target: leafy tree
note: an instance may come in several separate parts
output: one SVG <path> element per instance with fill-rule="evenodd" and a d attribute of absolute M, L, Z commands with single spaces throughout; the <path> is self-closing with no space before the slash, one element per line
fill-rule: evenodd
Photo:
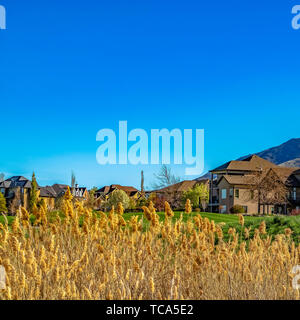
<path fill-rule="evenodd" d="M 204 211 L 206 210 L 209 200 L 209 189 L 208 185 L 204 184 L 201 184 L 197 187 L 199 187 L 200 199 L 200 203 Z"/>
<path fill-rule="evenodd" d="M 90 209 L 94 209 L 95 205 L 95 192 L 96 192 L 98 188 L 97 187 L 93 187 L 89 192 L 89 194 L 88 198 L 86 202 L 87 207 L 92 208 Z"/>
<path fill-rule="evenodd" d="M 148 202 L 146 198 L 142 196 L 142 197 L 139 198 L 136 203 L 136 207 L 140 209 L 144 206 L 147 206 L 148 204 Z"/>
<path fill-rule="evenodd" d="M 108 209 L 111 209 L 113 205 L 116 208 L 120 202 L 125 210 L 129 207 L 130 203 L 130 199 L 128 195 L 122 190 L 115 190 L 109 197 L 108 201 L 107 202 Z"/>
<path fill-rule="evenodd" d="M 183 204 L 185 204 L 188 199 L 190 200 L 193 207 L 194 208 L 200 208 L 200 204 L 204 210 L 206 209 L 209 198 L 209 191 L 207 185 L 203 184 L 199 184 L 201 185 L 197 185 L 194 187 L 189 189 L 188 191 L 184 192 L 182 199 Z"/>
<path fill-rule="evenodd" d="M 137 203 L 136 202 L 133 198 L 130 198 L 129 206 L 128 209 L 133 210 L 137 209 L 136 208 Z"/>
<path fill-rule="evenodd" d="M 0 191 L 0 213 L 7 213 L 8 209 L 7 211 L 6 200 L 3 194 Z"/>
<path fill-rule="evenodd" d="M 35 205 L 37 206 L 39 199 L 38 189 L 38 185 L 36 180 L 35 173 L 33 172 L 31 184 L 30 196 L 29 203 L 29 207 L 31 211 Z"/>

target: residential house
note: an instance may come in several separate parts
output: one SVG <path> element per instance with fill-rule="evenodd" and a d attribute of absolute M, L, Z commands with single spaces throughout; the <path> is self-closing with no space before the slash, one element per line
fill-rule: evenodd
<path fill-rule="evenodd" d="M 15 213 L 19 206 L 23 206 L 28 209 L 30 195 L 31 185 L 31 181 L 22 176 L 14 176 L 0 183 L 0 191 L 6 199 L 8 209 L 10 213 Z"/>
<path fill-rule="evenodd" d="M 293 208 L 297 208 L 298 199 L 300 195 L 300 173 L 297 178 L 296 172 L 300 172 L 298 168 L 290 168 L 280 167 L 270 162 L 255 155 L 253 155 L 242 160 L 235 161 L 231 161 L 215 169 L 210 171 L 211 175 L 210 190 L 210 199 L 209 208 L 211 212 L 230 213 L 231 208 L 236 205 L 244 207 L 245 212 L 250 214 L 261 213 L 282 213 L 286 214 L 290 213 Z M 255 192 L 256 185 L 263 185 L 263 182 L 272 175 L 273 181 L 283 185 L 289 190 L 286 199 L 283 203 L 268 203 L 261 200 Z M 258 182 L 257 177 L 260 177 Z"/>
<path fill-rule="evenodd" d="M 174 209 L 178 209 L 182 208 L 183 204 L 182 205 L 182 200 L 184 193 L 185 192 L 193 188 L 197 185 L 203 184 L 207 185 L 208 188 L 209 186 L 209 179 L 204 179 L 200 180 L 187 180 L 165 187 L 161 189 L 150 192 L 156 194 L 156 196 L 163 198 L 171 204 L 171 205 Z"/>
<path fill-rule="evenodd" d="M 99 189 L 95 192 L 95 198 L 102 197 L 107 197 L 112 193 L 117 190 L 121 190 L 125 192 L 128 196 L 132 198 L 137 199 L 141 196 L 141 194 L 139 190 L 133 187 L 129 186 L 123 186 L 115 184 L 109 186 L 105 186 Z"/>
<path fill-rule="evenodd" d="M 22 176 L 14 176 L 0 183 L 0 191 L 5 196 L 9 213 L 15 213 L 21 205 L 22 206 L 29 210 L 29 205 L 30 193 L 32 186 L 31 181 L 26 178 Z M 40 198 L 45 200 L 46 204 L 50 210 L 54 209 L 57 200 L 62 197 L 65 193 L 68 187 L 67 185 L 58 184 L 54 184 L 53 186 L 40 187 L 38 184 L 39 196 Z M 87 188 L 76 186 L 71 190 L 75 199 L 80 200 L 86 200 L 88 197 L 88 193 Z"/>
<path fill-rule="evenodd" d="M 59 184 L 54 184 L 52 187 L 56 193 L 56 197 L 58 198 L 63 196 L 67 190 L 68 187 L 69 187 L 72 194 L 75 199 L 80 200 L 87 200 L 88 196 L 88 191 L 86 187 L 79 187 L 79 185 L 77 183 L 74 187 L 74 188 L 68 186 L 69 185 Z"/>
<path fill-rule="evenodd" d="M 100 208 L 102 203 L 107 200 L 110 195 L 117 190 L 121 190 L 125 192 L 130 198 L 136 201 L 137 200 L 142 196 L 141 192 L 137 189 L 131 186 L 123 186 L 116 184 L 114 184 L 109 186 L 105 186 L 99 189 L 95 192 L 95 208 Z"/>

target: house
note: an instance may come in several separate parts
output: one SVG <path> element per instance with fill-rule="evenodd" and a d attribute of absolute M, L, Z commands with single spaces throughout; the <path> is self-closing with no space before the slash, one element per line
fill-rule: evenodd
<path fill-rule="evenodd" d="M 52 186 L 47 186 L 45 187 L 40 187 L 39 192 L 39 198 L 44 200 L 47 206 L 50 210 L 53 210 L 55 207 L 57 197 L 57 193 L 56 192 Z"/>
<path fill-rule="evenodd" d="M 6 199 L 8 209 L 10 213 L 15 213 L 20 206 L 25 206 L 23 207 L 28 208 L 29 204 L 30 193 L 31 187 L 31 181 L 26 178 L 22 176 L 14 176 L 0 183 L 0 191 Z"/>
<path fill-rule="evenodd" d="M 131 186 L 123 186 L 116 184 L 114 184 L 109 186 L 105 186 L 101 188 L 96 191 L 94 196 L 95 198 L 95 208 L 100 208 L 102 204 L 103 203 L 107 200 L 110 195 L 117 190 L 121 190 L 125 192 L 131 199 L 136 200 L 140 199 L 142 197 L 142 193 L 137 189 Z"/>
<path fill-rule="evenodd" d="M 88 191 L 86 187 L 79 187 L 79 185 L 77 184 L 72 188 L 67 185 L 61 184 L 54 184 L 52 187 L 54 190 L 56 194 L 56 198 L 62 197 L 64 195 L 68 188 L 69 187 L 72 194 L 75 199 L 80 200 L 87 200 L 88 196 Z"/>
<path fill-rule="evenodd" d="M 0 192 L 2 192 L 6 199 L 8 209 L 10 213 L 15 213 L 20 206 L 26 207 L 24 208 L 29 209 L 29 205 L 30 193 L 32 186 L 31 181 L 26 178 L 22 176 L 14 176 L 0 183 Z M 57 200 L 62 197 L 65 193 L 68 187 L 67 185 L 59 184 L 55 184 L 51 186 L 42 187 L 38 185 L 39 194 L 38 194 L 41 199 L 43 199 L 50 210 L 54 209 Z M 75 199 L 80 200 L 86 200 L 88 197 L 88 192 L 87 188 L 76 185 L 71 191 Z"/>
<path fill-rule="evenodd" d="M 100 197 L 107 197 L 112 193 L 117 190 L 121 190 L 125 192 L 128 196 L 134 199 L 138 199 L 141 195 L 140 191 L 137 189 L 133 187 L 129 186 L 123 186 L 115 184 L 109 186 L 105 186 L 99 189 L 95 192 L 95 197 L 96 199 Z"/>
<path fill-rule="evenodd" d="M 209 188 L 209 179 L 203 179 L 201 180 L 186 180 L 163 188 L 158 190 L 152 191 L 152 193 L 154 193 L 159 197 L 163 198 L 171 204 L 173 208 L 178 209 L 182 207 L 182 198 L 185 192 L 193 188 L 197 185 L 204 184 L 208 186 Z"/>
<path fill-rule="evenodd" d="M 271 162 L 254 155 L 241 160 L 228 162 L 210 171 L 211 175 L 210 186 L 210 199 L 209 208 L 211 212 L 230 213 L 231 208 L 236 205 L 244 206 L 244 211 L 249 214 L 262 213 L 289 213 L 295 207 L 296 209 L 300 195 L 300 169 L 296 168 L 291 168 L 279 167 Z M 267 190 L 266 184 L 266 180 L 275 182 L 272 185 L 283 185 L 288 191 L 285 197 L 279 201 L 268 201 L 271 197 L 275 197 L 277 193 L 272 188 Z M 264 193 L 266 193 L 265 200 L 259 195 Z"/>

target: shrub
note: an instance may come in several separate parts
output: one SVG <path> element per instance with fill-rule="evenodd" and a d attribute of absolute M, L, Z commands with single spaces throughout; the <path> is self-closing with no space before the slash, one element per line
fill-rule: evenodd
<path fill-rule="evenodd" d="M 239 205 L 234 205 L 230 210 L 231 213 L 236 214 L 241 214 L 245 213 L 245 210 L 243 206 Z"/>
<path fill-rule="evenodd" d="M 120 202 L 125 210 L 126 209 L 129 207 L 130 203 L 130 199 L 128 195 L 122 190 L 115 190 L 110 196 L 107 203 L 108 207 L 108 209 L 111 209 L 113 205 L 116 208 Z"/>

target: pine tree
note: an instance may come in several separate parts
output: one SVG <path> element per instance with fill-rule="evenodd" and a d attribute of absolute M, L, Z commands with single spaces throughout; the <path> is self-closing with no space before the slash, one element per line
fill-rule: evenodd
<path fill-rule="evenodd" d="M 32 178 L 30 194 L 30 198 L 29 203 L 30 210 L 35 206 L 37 206 L 39 199 L 38 191 L 38 187 L 35 175 L 35 173 L 33 173 Z"/>
<path fill-rule="evenodd" d="M 3 194 L 0 192 L 0 213 L 5 213 L 7 212 L 6 201 L 6 200 Z"/>

